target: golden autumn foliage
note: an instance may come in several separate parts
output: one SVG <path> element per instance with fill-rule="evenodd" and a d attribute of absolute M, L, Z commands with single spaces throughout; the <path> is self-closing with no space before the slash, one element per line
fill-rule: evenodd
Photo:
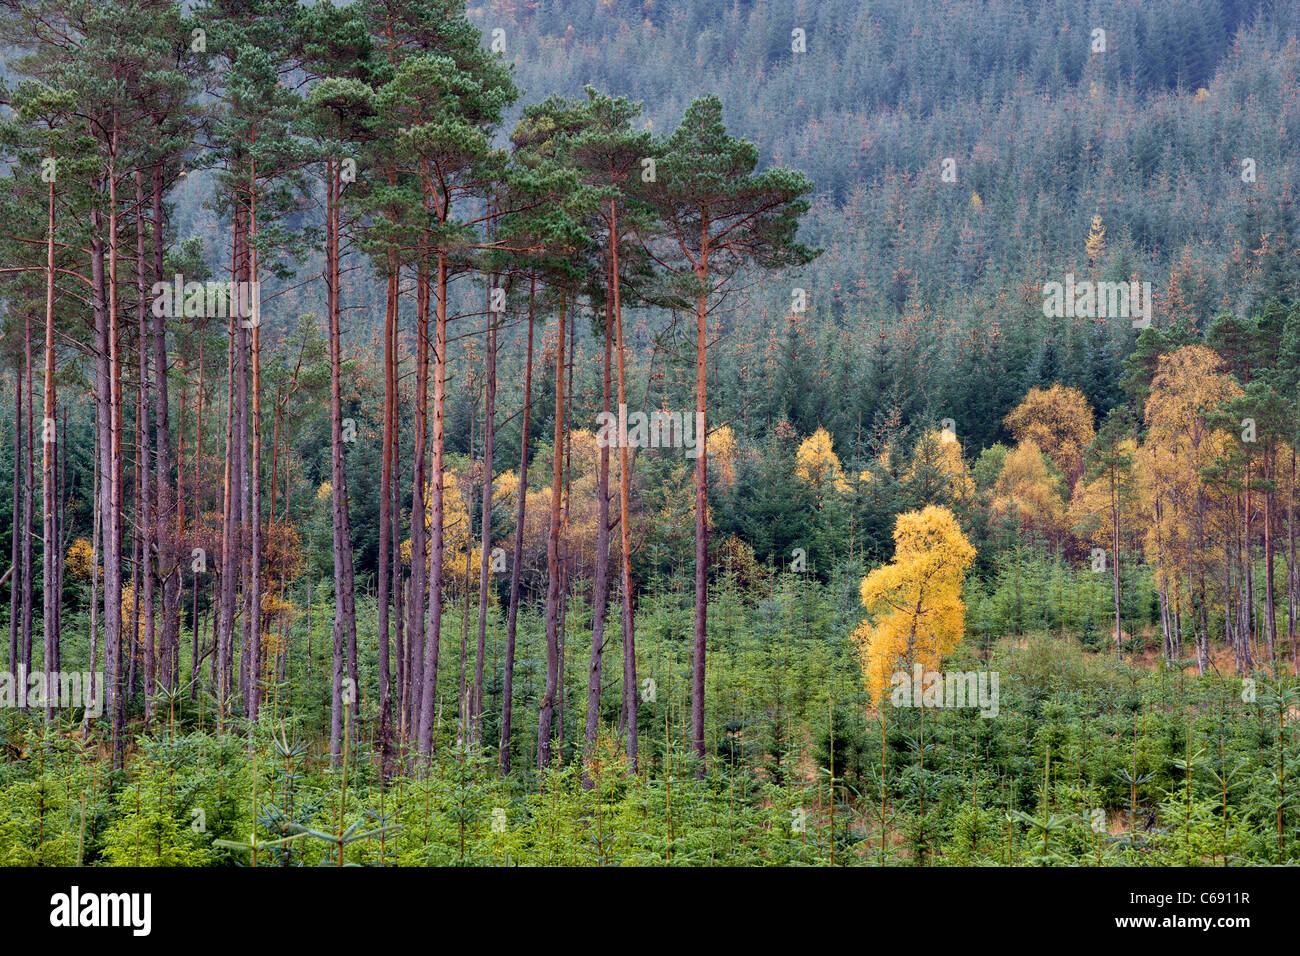
<path fill-rule="evenodd" d="M 137 602 L 135 591 L 131 583 L 123 582 L 120 605 L 122 635 L 129 653 L 142 642 L 144 633 L 144 623 L 145 606 L 143 600 Z M 134 628 L 134 639 L 131 635 Z"/>
<path fill-rule="evenodd" d="M 519 481 L 518 475 L 512 468 L 497 475 L 493 482 L 493 511 L 501 509 L 512 511 L 517 509 Z"/>
<path fill-rule="evenodd" d="M 464 555 L 469 532 L 468 503 L 464 490 L 468 482 L 449 469 L 443 472 L 443 558 L 444 580 L 450 580 L 449 569 L 461 567 L 464 561 Z M 431 557 L 434 498 L 431 481 L 425 489 L 425 551 L 426 561 Z M 401 556 L 404 564 L 409 564 L 411 557 L 411 543 L 409 537 L 401 543 Z"/>
<path fill-rule="evenodd" d="M 931 429 L 923 434 L 913 449 L 908 466 L 902 479 L 916 487 L 923 500 L 930 500 L 940 492 L 955 501 L 962 502 L 971 500 L 976 492 L 959 440 L 941 431 Z M 931 482 L 936 487 L 930 488 Z"/>
<path fill-rule="evenodd" d="M 879 451 L 874 462 L 875 468 L 882 474 L 891 474 L 893 466 L 891 450 L 886 446 Z M 875 479 L 875 473 L 869 467 L 858 474 L 857 480 L 860 485 L 868 484 Z"/>
<path fill-rule="evenodd" d="M 1093 411 L 1086 397 L 1077 388 L 1055 384 L 1047 388 L 1032 387 L 1019 405 L 1006 416 L 1005 423 L 1019 444 L 1030 441 L 1051 459 L 1073 485 L 1083 471 L 1083 453 L 1094 440 Z"/>
<path fill-rule="evenodd" d="M 737 446 L 733 432 L 729 425 L 722 425 L 707 435 L 706 449 L 709 463 L 715 470 L 719 485 L 726 490 L 734 486 L 736 478 L 735 464 L 736 462 Z"/>
<path fill-rule="evenodd" d="M 957 646 L 964 633 L 965 605 L 960 596 L 964 578 L 976 555 L 951 511 L 939 506 L 928 506 L 921 510 L 899 514 L 894 531 L 895 553 L 892 562 L 871 571 L 861 584 L 861 598 L 868 615 L 852 635 L 859 648 L 866 685 L 877 701 L 883 699 L 895 670 L 910 670 L 916 664 L 933 669 Z"/>
<path fill-rule="evenodd" d="M 825 428 L 820 427 L 801 443 L 796 454 L 795 476 L 813 488 L 819 503 L 829 495 L 849 492 L 849 485 L 845 479 L 839 458 L 834 451 L 831 437 Z"/>
<path fill-rule="evenodd" d="M 572 574 L 589 576 L 594 572 L 599 515 L 597 489 L 599 480 L 600 450 L 593 432 L 582 428 L 569 433 L 567 497 L 567 520 L 561 527 L 561 543 Z M 443 581 L 448 593 L 459 593 L 464 589 L 467 546 L 470 570 L 470 593 L 477 593 L 481 555 L 478 519 L 482 478 L 476 463 L 475 474 L 453 468 L 444 472 L 444 534 Z M 542 445 L 531 462 L 524 527 L 522 569 L 526 578 L 544 574 L 552 492 L 549 481 L 551 448 Z M 504 522 L 510 536 L 493 542 L 509 555 L 513 552 L 513 526 L 518 504 L 519 476 L 514 469 L 500 473 L 493 479 L 493 522 Z M 617 512 L 618 455 L 610 455 L 611 508 Z M 426 529 L 432 528 L 432 490 L 426 491 Z M 621 537 L 613 533 L 610 538 L 611 560 L 617 560 Z M 401 542 L 402 563 L 410 564 L 411 546 L 409 537 Z M 468 518 L 471 480 L 475 499 L 475 524 L 471 527 Z M 426 536 L 426 558 L 430 553 L 431 539 Z M 544 482 L 536 479 L 542 473 L 548 477 Z M 492 590 L 490 600 L 496 599 Z"/>
<path fill-rule="evenodd" d="M 1147 522 L 1144 547 L 1148 561 L 1156 568 L 1158 584 L 1175 595 L 1186 592 L 1204 597 L 1206 581 L 1225 557 L 1222 536 L 1214 533 L 1213 516 L 1219 491 L 1207 481 L 1206 472 L 1228 453 L 1235 437 L 1210 423 L 1219 404 L 1242 395 L 1240 387 L 1221 369 L 1220 356 L 1204 346 L 1189 345 L 1159 358 L 1145 408 L 1147 433 L 1137 455 L 1137 468 Z"/>
<path fill-rule="evenodd" d="M 1125 438 L 1117 444 L 1115 459 L 1126 464 L 1103 469 L 1095 478 L 1078 481 L 1067 510 L 1073 533 L 1088 545 L 1106 548 L 1113 547 L 1113 522 L 1118 518 L 1121 538 L 1132 541 L 1139 535 L 1143 525 L 1139 504 L 1135 471 L 1138 448 L 1135 439 Z"/>
<path fill-rule="evenodd" d="M 80 581 L 90 581 L 92 562 L 94 555 L 91 542 L 84 538 L 75 538 L 70 544 L 66 557 L 66 564 L 65 571 L 72 579 Z"/>
<path fill-rule="evenodd" d="M 263 623 L 262 646 L 264 655 L 263 662 L 264 678 L 269 679 L 276 669 L 278 658 L 289 650 L 289 628 L 301 614 L 301 610 L 280 591 L 268 591 L 263 594 L 261 611 Z"/>
<path fill-rule="evenodd" d="M 1100 215 L 1094 215 L 1090 227 L 1089 233 L 1085 242 L 1085 250 L 1090 263 L 1094 263 L 1104 257 L 1106 252 L 1106 232 Z"/>
<path fill-rule="evenodd" d="M 264 593 L 285 587 L 297 577 L 302 568 L 303 556 L 301 538 L 295 526 L 287 520 L 277 519 L 266 523 L 262 538 L 262 568 Z"/>
<path fill-rule="evenodd" d="M 576 429 L 569 433 L 567 495 L 563 487 L 561 542 L 571 574 L 590 578 L 594 574 L 599 526 L 599 499 L 600 449 L 593 431 L 586 429 Z M 544 574 L 550 518 L 551 490 L 551 450 L 544 446 L 539 448 L 530 472 L 523 546 L 523 568 L 525 573 Z M 609 460 L 609 481 L 611 497 L 611 512 L 616 515 L 618 510 L 619 455 L 612 448 Z M 512 473 L 509 489 L 504 488 L 499 477 L 494 484 L 494 495 L 506 494 L 513 510 L 517 503 L 518 481 Z M 620 552 L 620 534 L 612 533 L 609 541 L 611 560 Z M 544 481 L 534 479 L 538 474 L 546 476 Z"/>
<path fill-rule="evenodd" d="M 1023 532 L 1035 534 L 1054 544 L 1059 543 L 1065 533 L 1066 513 L 1059 480 L 1050 471 L 1042 452 L 1033 440 L 1025 440 L 1007 454 L 993 489 L 992 515 L 999 520 L 1014 520 Z"/>

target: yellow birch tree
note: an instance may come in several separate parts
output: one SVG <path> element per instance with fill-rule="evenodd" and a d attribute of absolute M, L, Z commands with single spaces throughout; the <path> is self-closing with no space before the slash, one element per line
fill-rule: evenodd
<path fill-rule="evenodd" d="M 868 615 L 851 636 L 858 647 L 867 687 L 878 702 L 883 699 L 890 686 L 892 674 L 901 669 L 910 673 L 915 664 L 932 670 L 955 648 L 963 636 L 965 605 L 961 598 L 962 583 L 976 555 L 951 510 L 934 505 L 898 515 L 894 532 L 895 552 L 892 562 L 871 571 L 861 584 L 861 598 Z"/>

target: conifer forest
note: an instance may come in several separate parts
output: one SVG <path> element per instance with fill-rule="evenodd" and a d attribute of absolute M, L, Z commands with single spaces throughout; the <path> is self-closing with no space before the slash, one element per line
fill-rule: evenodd
<path fill-rule="evenodd" d="M 0 0 L 0 866 L 93 872 L 126 867 L 890 867 L 1277 867 L 1300 862 L 1300 0 L 176 0 Z M 104 925 L 76 886 L 52 925 Z"/>

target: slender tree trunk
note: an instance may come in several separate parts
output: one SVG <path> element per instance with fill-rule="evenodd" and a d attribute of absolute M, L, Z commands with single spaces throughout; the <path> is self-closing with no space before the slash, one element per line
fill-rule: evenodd
<path fill-rule="evenodd" d="M 391 490 L 392 500 L 390 504 L 391 590 L 394 605 L 392 618 L 394 631 L 393 655 L 396 686 L 395 694 L 396 704 L 390 706 L 390 711 L 400 707 L 400 702 L 404 699 L 407 677 L 405 670 L 407 655 L 404 629 L 405 613 L 403 577 L 401 554 L 401 491 L 400 424 L 395 413 L 395 425 L 392 470 L 393 477 Z M 400 725 L 397 713 L 390 713 L 389 745 L 391 751 L 394 732 L 400 735 Z M 398 407 L 399 399 L 395 394 L 394 407 Z M 397 341 L 397 332 L 395 327 L 393 340 Z M 395 369 L 394 376 L 400 378 L 399 371 Z"/>
<path fill-rule="evenodd" d="M 115 767 L 120 760 L 121 664 L 121 627 L 120 513 L 114 510 L 113 470 L 119 461 L 114 453 L 111 367 L 109 342 L 110 332 L 103 243 L 97 238 L 92 241 L 92 275 L 96 284 L 96 364 L 97 498 L 96 513 L 100 523 L 96 542 L 102 567 L 98 597 L 102 604 L 105 709 Z M 114 543 L 118 546 L 119 559 L 115 561 L 109 554 Z M 97 237 L 103 224 L 101 220 L 93 226 Z M 92 220 L 99 218 L 97 213 L 92 213 Z"/>
<path fill-rule="evenodd" d="M 389 558 L 393 485 L 393 467 L 396 425 L 396 333 L 398 278 L 394 257 L 390 256 L 386 290 L 386 304 L 384 328 L 384 405 L 380 496 L 377 597 L 378 651 L 380 678 L 380 716 L 379 737 L 381 777 L 385 781 L 390 773 L 391 749 L 391 712 L 389 651 L 390 643 L 389 609 L 390 605 Z"/>
<path fill-rule="evenodd" d="M 469 613 L 469 594 L 472 564 L 472 518 L 474 507 L 474 485 L 472 467 L 475 437 L 474 408 L 471 409 L 468 459 L 470 463 L 466 485 L 466 540 L 463 588 L 463 605 L 459 664 L 458 697 L 457 709 L 458 713 L 457 745 L 463 745 L 468 739 L 472 702 L 467 681 Z M 477 398 L 473 404 L 477 406 Z"/>
<path fill-rule="evenodd" d="M 186 531 L 184 506 L 186 487 L 184 479 L 184 465 L 186 450 L 186 432 L 189 403 L 189 369 L 187 360 L 181 362 L 181 384 L 177 422 L 176 478 L 174 487 L 168 480 L 171 474 L 164 475 L 168 505 L 165 513 L 160 513 L 159 541 L 164 547 L 171 574 L 175 576 L 175 615 L 176 633 L 169 652 L 171 667 L 168 679 L 173 690 L 181 687 L 180 660 L 180 612 L 185 593 L 184 575 L 180 562 L 180 543 Z M 167 631 L 166 583 L 164 579 L 164 635 Z M 165 558 L 160 555 L 160 563 Z"/>
<path fill-rule="evenodd" d="M 1242 567 L 1243 607 L 1242 605 L 1243 625 L 1242 639 L 1253 651 L 1256 647 L 1254 578 L 1252 560 L 1252 507 L 1250 462 L 1248 460 L 1245 483 Z"/>
<path fill-rule="evenodd" d="M 100 431 L 96 429 L 93 442 L 96 465 L 93 471 L 92 486 L 91 581 L 89 653 L 88 660 L 91 680 L 90 699 L 93 705 L 87 708 L 83 722 L 83 735 L 88 734 L 92 710 L 100 710 L 100 695 L 105 694 L 105 688 L 97 684 L 95 672 L 98 659 L 99 639 L 99 589 L 101 577 L 99 567 L 101 550 L 100 499 L 101 474 L 98 466 Z"/>
<path fill-rule="evenodd" d="M 1182 635 L 1181 596 L 1176 593 L 1173 605 L 1173 611 L 1172 640 L 1176 659 L 1181 660 L 1182 640 Z"/>
<path fill-rule="evenodd" d="M 156 516 L 154 512 L 152 480 L 149 463 L 150 439 L 149 434 L 150 412 L 149 390 L 150 364 L 147 262 L 145 252 L 145 198 L 142 173 L 136 169 L 134 176 L 136 191 L 136 268 L 138 297 L 137 308 L 137 342 L 139 375 L 137 429 L 138 462 L 137 467 L 140 496 L 137 506 L 141 547 L 141 561 L 138 569 L 143 591 L 135 591 L 136 608 L 143 602 L 144 631 L 142 660 L 146 725 L 153 720 L 156 686 L 157 658 L 152 561 Z"/>
<path fill-rule="evenodd" d="M 47 673 L 58 670 L 59 645 L 58 614 L 61 592 L 57 578 L 57 557 L 60 551 L 56 530 L 55 471 L 56 437 L 54 427 L 56 404 L 54 371 L 54 261 L 55 196 L 54 182 L 50 182 L 48 197 L 44 386 L 42 439 L 43 593 L 44 666 Z M 57 695 L 59 682 L 52 681 L 51 692 Z M 51 702 L 47 702 L 46 718 L 52 718 Z"/>
<path fill-rule="evenodd" d="M 609 447 L 606 441 L 601 444 L 598 486 L 598 517 L 595 567 L 594 571 L 592 640 L 588 673 L 587 703 L 584 744 L 584 754 L 589 761 L 594 757 L 598 731 L 603 663 L 604 635 L 608 593 L 608 572 L 610 541 Z M 611 386 L 613 298 L 611 294 L 606 296 L 607 310 L 604 339 L 602 377 L 602 410 L 608 422 L 611 406 Z M 611 293 L 613 284 L 618 281 L 613 273 L 612 250 L 608 281 Z M 589 790 L 595 785 L 584 772 L 583 787 Z"/>
<path fill-rule="evenodd" d="M 1197 650 L 1198 673 L 1202 675 L 1209 664 L 1208 647 L 1208 622 L 1205 616 L 1205 606 L 1207 590 L 1203 571 L 1198 573 L 1198 577 L 1192 597 L 1194 612 L 1194 619 L 1198 627 L 1196 639 Z M 1194 538 L 1198 553 L 1203 553 L 1206 505 L 1204 495 L 1198 491 L 1194 530 Z M 1230 599 L 1225 591 L 1225 601 Z M 1225 621 L 1229 618 L 1225 609 Z"/>
<path fill-rule="evenodd" d="M 697 452 L 695 483 L 695 523 L 696 537 L 695 560 L 695 608 L 693 654 L 692 707 L 692 736 L 693 748 L 700 762 L 697 774 L 702 780 L 705 772 L 704 709 L 708 596 L 707 575 L 708 550 L 707 527 L 707 427 L 703 425 L 706 410 L 707 342 L 707 299 L 702 293 L 696 300 L 697 339 L 696 344 L 696 370 Z M 703 283 L 707 276 L 707 246 L 704 247 L 698 279 Z M 707 238 L 707 226 L 704 233 Z"/>
<path fill-rule="evenodd" d="M 246 715 L 251 697 L 251 669 L 252 634 L 258 614 L 252 603 L 251 576 L 253 563 L 250 508 L 251 466 L 249 451 L 250 425 L 250 404 L 249 383 L 251 342 L 247 319 L 235 314 L 237 343 L 236 416 L 237 440 L 236 468 L 239 476 L 236 510 L 240 541 L 238 556 L 241 587 L 239 690 Z M 239 252 L 237 281 L 249 282 L 252 224 L 247 210 L 244 214 Z"/>
<path fill-rule="evenodd" d="M 440 645 L 442 606 L 444 527 L 444 485 L 445 417 L 447 361 L 447 303 L 448 265 L 445 253 L 439 250 L 437 261 L 434 358 L 434 370 L 431 532 L 429 590 L 429 625 L 425 649 L 418 749 L 426 758 L 433 752 L 433 732 L 437 701 L 437 681 Z"/>
<path fill-rule="evenodd" d="M 570 556 L 571 546 L 570 525 L 571 503 L 571 484 L 572 428 L 565 427 L 565 449 L 562 532 L 563 547 L 562 551 L 560 604 L 558 613 L 559 665 L 556 704 L 556 751 L 563 761 L 565 741 L 567 693 L 567 623 L 567 608 L 570 591 L 570 580 L 572 564 Z M 574 408 L 574 358 L 576 354 L 576 301 L 573 306 L 575 319 L 569 322 L 569 341 L 567 367 L 567 395 L 566 404 L 569 409 Z"/>
<path fill-rule="evenodd" d="M 613 314 L 617 353 L 617 395 L 619 411 L 620 459 L 619 475 L 620 547 L 622 612 L 623 678 L 623 704 L 629 772 L 636 773 L 638 756 L 638 694 L 635 645 L 635 627 L 630 557 L 631 550 L 630 523 L 630 491 L 631 471 L 629 450 L 626 442 L 621 440 L 625 427 L 626 392 L 625 351 L 621 312 L 621 274 L 619 262 L 619 236 L 616 204 L 611 199 L 610 233 L 612 238 Z"/>
<path fill-rule="evenodd" d="M 1241 582 L 1241 600 L 1238 605 L 1238 637 L 1241 649 L 1241 667 L 1244 672 L 1253 672 L 1256 647 L 1253 617 L 1254 610 L 1253 579 L 1250 567 L 1250 507 L 1249 486 L 1247 486 L 1243 527 L 1245 531 L 1237 556 L 1240 566 Z"/>
<path fill-rule="evenodd" d="M 127 702 L 133 702 L 139 694 L 143 644 L 141 628 L 141 582 L 143 517 L 139 506 L 142 499 L 140 483 L 141 475 L 138 463 L 144 452 L 142 444 L 143 433 L 138 424 L 142 417 L 142 397 L 137 390 L 135 450 L 137 466 L 133 474 L 135 513 L 135 520 L 131 535 L 131 578 L 130 589 L 131 599 L 127 674 Z"/>
<path fill-rule="evenodd" d="M 1223 570 L 1222 586 L 1224 594 L 1224 613 L 1225 643 L 1232 648 L 1236 667 L 1239 673 L 1244 673 L 1243 651 L 1244 643 L 1242 637 L 1240 603 L 1234 608 L 1233 581 L 1233 572 L 1237 559 L 1238 543 L 1234 530 L 1233 549 L 1226 555 Z"/>
<path fill-rule="evenodd" d="M 423 689 L 424 658 L 427 635 L 426 608 L 427 604 L 426 573 L 429 551 L 427 543 L 429 504 L 427 499 L 426 454 L 428 427 L 429 328 L 430 287 L 422 246 L 417 266 L 417 307 L 416 390 L 412 488 L 411 551 L 412 566 L 408 606 L 408 651 L 405 737 L 414 742 L 418 738 Z"/>
<path fill-rule="evenodd" d="M 333 162 L 328 165 L 327 202 L 326 278 L 328 302 L 328 345 L 331 374 L 330 397 L 331 441 L 331 514 L 334 554 L 334 609 L 332 639 L 331 703 L 331 765 L 338 767 L 342 753 L 343 718 L 344 626 L 342 600 L 343 585 L 341 545 L 340 500 L 342 462 L 341 387 L 336 279 L 333 259 L 335 246 L 333 210 L 335 200 Z"/>
<path fill-rule="evenodd" d="M 25 393 L 25 448 L 21 457 L 24 471 L 23 512 L 21 528 L 22 592 L 21 623 L 23 666 L 29 678 L 35 669 L 33 657 L 34 579 L 33 539 L 34 535 L 34 491 L 35 481 L 34 458 L 34 390 L 31 315 L 24 315 Z M 48 684 L 41 688 L 43 698 L 48 690 Z"/>
<path fill-rule="evenodd" d="M 179 665 L 181 581 L 176 539 L 182 521 L 179 507 L 181 472 L 177 471 L 177 492 L 172 494 L 172 462 L 169 411 L 168 360 L 165 317 L 155 313 L 152 326 L 155 385 L 153 394 L 154 400 L 155 452 L 156 479 L 155 483 L 157 567 L 163 586 L 162 615 L 162 641 L 167 656 L 166 679 L 168 687 L 176 686 Z M 152 187 L 152 204 L 153 274 L 156 282 L 164 281 L 163 188 L 163 170 L 160 163 L 153 168 Z"/>
<path fill-rule="evenodd" d="M 65 406 L 63 410 L 63 425 L 55 447 L 55 464 L 57 475 L 54 481 L 54 488 L 56 503 L 54 570 L 55 574 L 55 598 L 52 603 L 55 618 L 53 651 L 56 670 L 62 670 L 62 641 L 63 604 L 62 599 L 66 578 L 67 552 L 71 543 L 71 529 L 66 521 L 69 501 L 66 443 L 67 437 L 68 412 Z M 91 660 L 93 671 L 93 656 Z"/>
<path fill-rule="evenodd" d="M 11 522 L 10 607 L 9 630 L 9 671 L 12 679 L 18 686 L 20 661 L 19 634 L 22 574 L 20 565 L 21 557 L 21 539 L 22 433 L 22 370 L 16 360 L 14 365 L 15 399 L 13 481 Z"/>
<path fill-rule="evenodd" d="M 204 354 L 203 341 L 200 336 L 195 429 L 195 450 L 193 460 L 194 521 L 197 527 L 201 514 L 202 496 L 199 481 L 202 453 L 204 397 Z M 193 599 L 191 615 L 192 647 L 190 700 L 196 700 L 201 670 L 199 611 L 199 574 L 192 570 Z M 216 608 L 210 607 L 209 612 L 215 616 Z M 215 604 L 215 592 L 211 603 Z"/>
<path fill-rule="evenodd" d="M 491 307 L 492 285 L 489 281 L 489 308 L 487 318 L 486 346 L 485 421 L 483 459 L 482 517 L 481 521 L 477 649 L 471 718 L 471 741 L 476 745 L 480 744 L 483 706 L 484 670 L 486 651 L 487 612 L 491 566 L 491 527 L 492 521 L 496 383 L 496 314 Z"/>
<path fill-rule="evenodd" d="M 1115 469 L 1111 468 L 1112 482 L 1112 518 L 1113 588 L 1115 633 L 1117 657 L 1121 656 L 1122 647 L 1120 537 L 1119 499 Z"/>
<path fill-rule="evenodd" d="M 1265 567 L 1265 592 L 1264 597 L 1266 638 L 1270 662 L 1275 678 L 1277 675 L 1276 641 L 1277 635 L 1276 616 L 1274 604 L 1274 586 L 1275 582 L 1272 532 L 1273 518 L 1273 501 L 1274 493 L 1272 489 L 1274 451 L 1271 447 L 1266 449 L 1265 474 L 1266 490 L 1264 496 L 1263 534 Z"/>
<path fill-rule="evenodd" d="M 331 762 L 337 766 L 341 757 L 342 725 L 342 707 L 347 703 L 356 717 L 359 692 L 356 665 L 356 632 L 351 541 L 342 430 L 341 384 L 340 299 L 338 180 L 333 160 L 328 165 L 328 230 L 326 263 L 328 275 L 329 351 L 331 370 L 331 435 L 332 503 L 335 555 L 334 583 L 335 587 L 334 646 L 331 728 Z M 349 675 L 352 685 L 349 701 L 343 699 L 343 660 L 345 649 L 350 652 Z"/>
<path fill-rule="evenodd" d="M 249 196 L 249 222 L 250 226 L 248 295 L 240 297 L 241 305 L 246 303 L 249 313 L 243 323 L 249 327 L 252 365 L 251 402 L 252 452 L 250 472 L 251 494 L 249 520 L 251 532 L 250 559 L 251 564 L 249 610 L 250 645 L 249 682 L 246 712 L 250 720 L 257 721 L 261 702 L 262 654 L 262 528 L 261 501 L 262 441 L 260 335 L 261 324 L 257 235 L 257 192 L 255 159 L 250 169 Z"/>
<path fill-rule="evenodd" d="M 555 401 L 552 483 L 547 553 L 548 581 L 546 608 L 546 650 L 547 664 L 544 693 L 539 709 L 538 766 L 543 770 L 551 765 L 552 727 L 557 692 L 559 655 L 558 634 L 558 618 L 560 599 L 561 575 L 559 548 L 563 470 L 562 452 L 565 434 L 565 406 L 564 377 L 566 346 L 566 323 L 567 297 L 566 293 L 561 300 L 556 350 Z"/>
<path fill-rule="evenodd" d="M 1208 621 L 1205 601 L 1202 597 L 1197 610 L 1197 616 L 1200 624 L 1197 651 L 1199 673 L 1203 675 L 1205 670 L 1209 665 L 1209 636 Z"/>
<path fill-rule="evenodd" d="M 499 768 L 503 776 L 509 772 L 512 729 L 513 678 L 516 648 L 517 616 L 519 602 L 523 539 L 526 512 L 528 453 L 530 422 L 536 278 L 530 275 L 528 322 L 521 432 L 519 480 L 511 569 L 509 605 L 507 615 L 507 641 L 502 694 L 502 723 L 499 753 Z"/>
<path fill-rule="evenodd" d="M 1160 628 L 1161 638 L 1164 643 L 1165 661 L 1174 661 L 1174 636 L 1171 632 L 1170 621 L 1169 591 L 1163 583 L 1156 590 L 1156 597 L 1160 605 Z"/>
<path fill-rule="evenodd" d="M 239 576 L 241 545 L 237 509 L 240 478 L 237 463 L 237 389 L 236 380 L 238 376 L 236 318 L 232 310 L 228 320 L 228 358 L 226 434 L 222 507 L 223 521 L 222 553 L 220 567 L 220 609 L 217 627 L 216 669 L 215 682 L 218 705 L 218 730 L 223 730 L 227 706 L 232 693 L 230 683 L 232 647 L 235 613 L 236 589 Z M 239 237 L 242 226 L 240 212 L 236 207 L 233 227 L 231 275 L 234 281 L 238 280 Z"/>
<path fill-rule="evenodd" d="M 116 768 L 122 767 L 125 708 L 122 679 L 122 510 L 123 502 L 121 365 L 118 296 L 118 223 L 116 184 L 117 118 L 115 113 L 111 121 L 112 126 L 110 156 L 107 178 L 109 192 L 107 293 L 104 382 L 107 423 L 104 446 L 101 453 L 105 471 L 104 534 L 103 541 L 105 570 L 104 602 L 105 650 L 111 659 L 112 677 L 106 671 L 106 681 L 110 683 L 109 703 L 113 730 L 113 763 Z M 103 247 L 99 251 L 102 289 Z"/>
<path fill-rule="evenodd" d="M 1288 640 L 1290 649 L 1293 676 L 1300 676 L 1300 655 L 1297 651 L 1297 606 L 1300 602 L 1300 570 L 1296 563 L 1295 497 L 1297 486 L 1297 455 L 1295 449 L 1291 449 L 1290 480 L 1288 485 L 1287 510 L 1288 557 L 1287 561 L 1288 579 Z"/>

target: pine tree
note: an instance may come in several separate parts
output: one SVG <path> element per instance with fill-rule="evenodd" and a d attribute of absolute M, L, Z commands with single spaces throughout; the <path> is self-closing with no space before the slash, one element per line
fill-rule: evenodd
<path fill-rule="evenodd" d="M 817 253 L 795 240 L 800 217 L 808 208 L 812 183 L 801 173 L 776 167 L 755 174 L 759 155 L 755 144 L 729 136 L 722 121 L 722 102 L 714 95 L 692 101 L 677 129 L 659 145 L 654 182 L 645 184 L 644 195 L 657 214 L 663 230 L 650 255 L 671 277 L 670 293 L 675 304 L 694 312 L 696 356 L 695 414 L 704 427 L 697 426 L 698 455 L 695 465 L 695 605 L 692 676 L 692 740 L 701 776 L 705 771 L 704 706 L 708 592 L 707 469 L 707 359 L 709 314 L 726 295 L 736 272 L 751 267 L 773 269 L 807 264 Z"/>
<path fill-rule="evenodd" d="M 465 267 L 459 254 L 472 239 L 471 221 L 456 218 L 460 201 L 482 194 L 499 176 L 503 158 L 491 145 L 490 133 L 500 120 L 501 110 L 517 96 L 507 69 L 499 60 L 478 48 L 461 14 L 448 2 L 429 3 L 428 16 L 450 17 L 451 22 L 432 29 L 456 31 L 448 48 L 444 50 L 437 35 L 428 38 L 429 46 L 399 62 L 389 81 L 376 90 L 376 109 L 401 123 L 396 145 L 402 164 L 421 186 L 427 219 L 424 255 L 432 257 L 435 316 L 433 388 L 432 517 L 427 631 L 420 643 L 423 649 L 422 671 L 413 693 L 419 700 L 417 744 L 422 756 L 432 751 L 442 607 L 443 575 L 443 487 L 448 328 L 448 283 L 453 269 Z M 427 292 L 418 308 L 428 309 Z M 425 41 L 416 28 L 416 42 Z M 418 321 L 424 322 L 426 313 L 421 310 Z"/>

